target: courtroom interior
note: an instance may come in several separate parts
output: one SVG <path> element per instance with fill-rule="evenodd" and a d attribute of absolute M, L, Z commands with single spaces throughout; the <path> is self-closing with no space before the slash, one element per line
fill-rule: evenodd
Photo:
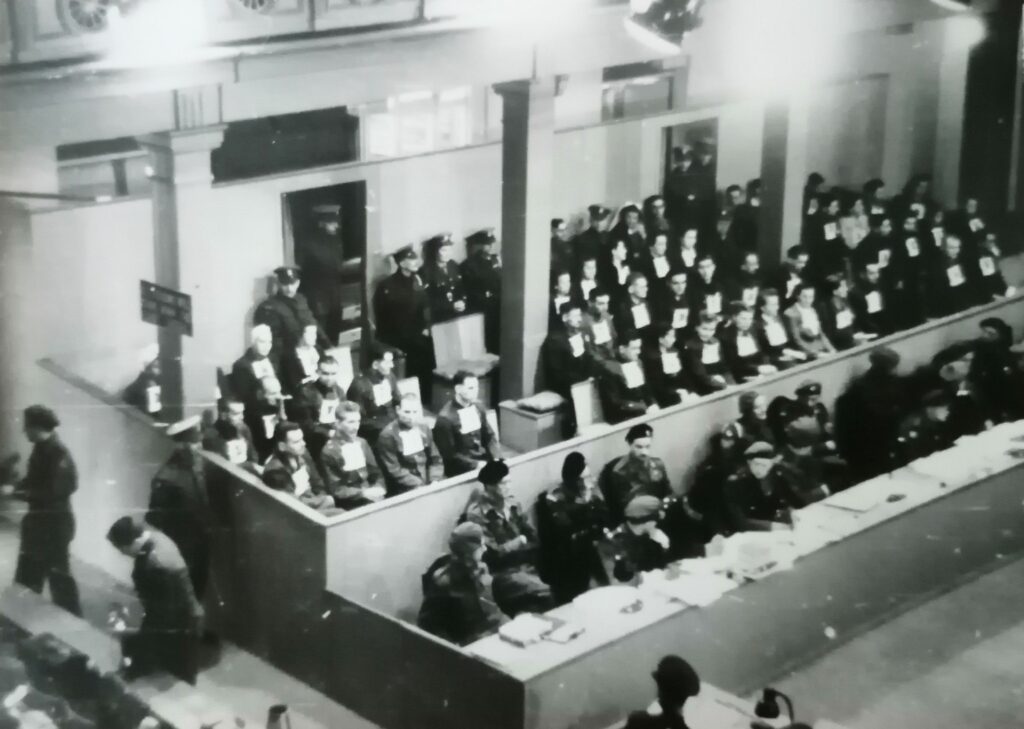
<path fill-rule="evenodd" d="M 0 20 L 0 729 L 208 729 L 216 726 L 279 729 L 1009 728 L 1024 725 L 1024 295 L 1024 34 L 1021 0 L 7 0 Z"/>

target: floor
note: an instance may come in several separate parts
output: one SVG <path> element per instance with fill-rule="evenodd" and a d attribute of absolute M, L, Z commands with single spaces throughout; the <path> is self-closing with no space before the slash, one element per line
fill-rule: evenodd
<path fill-rule="evenodd" d="M 1024 726 L 1024 561 L 1020 559 L 917 608 L 849 642 L 776 686 L 794 699 L 798 719 L 805 721 L 826 717 L 851 729 L 965 729 L 1011 729 Z"/>

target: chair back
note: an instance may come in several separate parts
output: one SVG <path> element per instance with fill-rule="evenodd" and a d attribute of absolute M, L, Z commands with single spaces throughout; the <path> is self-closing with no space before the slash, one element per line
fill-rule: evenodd
<path fill-rule="evenodd" d="M 484 338 L 484 318 L 482 314 L 477 313 L 464 316 L 445 322 L 433 325 L 431 329 L 436 365 L 441 370 L 456 362 L 482 359 L 487 353 Z"/>
<path fill-rule="evenodd" d="M 577 432 L 581 432 L 585 428 L 597 424 L 606 423 L 596 384 L 592 378 L 572 385 L 571 392 L 572 401 L 577 423 Z"/>

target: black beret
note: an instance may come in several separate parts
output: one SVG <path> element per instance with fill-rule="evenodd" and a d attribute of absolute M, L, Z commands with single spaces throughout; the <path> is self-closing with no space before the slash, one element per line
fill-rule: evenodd
<path fill-rule="evenodd" d="M 658 685 L 679 692 L 684 698 L 699 695 L 701 684 L 700 679 L 694 668 L 681 657 L 674 655 L 668 655 L 660 660 L 653 676 Z"/>
<path fill-rule="evenodd" d="M 627 521 L 637 523 L 656 520 L 660 514 L 662 505 L 660 500 L 656 497 L 648 495 L 642 495 L 632 498 L 625 508 L 624 512 L 624 516 Z"/>
<path fill-rule="evenodd" d="M 37 428 L 45 430 L 52 430 L 59 426 L 60 422 L 56 414 L 50 409 L 41 405 L 34 405 L 27 407 L 24 411 L 24 424 L 28 427 Z"/>
<path fill-rule="evenodd" d="M 289 284 L 298 282 L 301 276 L 301 269 L 296 266 L 282 266 L 273 270 L 278 282 L 284 284 Z"/>
<path fill-rule="evenodd" d="M 506 463 L 502 460 L 493 460 L 487 462 L 481 469 L 478 475 L 478 479 L 481 483 L 488 484 L 497 484 L 511 473 Z"/>
<path fill-rule="evenodd" d="M 563 481 L 569 482 L 579 479 L 586 467 L 586 459 L 581 453 L 574 451 L 566 456 L 564 460 L 561 473 Z"/>
<path fill-rule="evenodd" d="M 611 211 L 605 206 L 598 204 L 593 204 L 588 207 L 588 210 L 590 216 L 598 220 L 602 220 L 608 217 Z"/>
<path fill-rule="evenodd" d="M 627 443 L 631 443 L 638 439 L 652 437 L 653 435 L 653 429 L 649 424 L 642 423 L 631 427 L 627 433 L 626 438 Z"/>
<path fill-rule="evenodd" d="M 107 534 L 107 540 L 116 547 L 125 547 L 136 541 L 144 532 L 144 527 L 130 516 L 125 516 L 118 519 L 110 528 Z"/>
<path fill-rule="evenodd" d="M 495 243 L 497 240 L 493 229 L 486 229 L 475 232 L 466 238 L 466 243 L 471 246 L 476 245 L 487 245 Z"/>
<path fill-rule="evenodd" d="M 894 369 L 898 366 L 901 359 L 900 354 L 891 348 L 883 346 L 872 350 L 869 356 L 869 361 L 874 365 L 890 369 Z"/>
<path fill-rule="evenodd" d="M 822 385 L 818 382 L 808 380 L 801 383 L 795 392 L 798 396 L 811 395 L 820 395 L 822 391 Z"/>
<path fill-rule="evenodd" d="M 942 367 L 965 357 L 974 352 L 974 342 L 968 341 L 962 341 L 954 344 L 942 350 L 933 357 L 932 364 L 937 367 Z"/>

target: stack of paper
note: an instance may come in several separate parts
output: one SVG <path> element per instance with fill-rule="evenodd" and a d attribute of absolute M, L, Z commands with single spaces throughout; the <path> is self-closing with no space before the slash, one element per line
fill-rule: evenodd
<path fill-rule="evenodd" d="M 722 575 L 712 574 L 697 575 L 659 571 L 645 574 L 641 589 L 653 592 L 669 599 L 680 601 L 688 605 L 702 607 L 713 603 L 725 593 L 735 588 L 737 583 Z"/>
<path fill-rule="evenodd" d="M 547 634 L 553 630 L 554 624 L 545 617 L 533 614 L 523 613 L 499 628 L 498 634 L 502 639 L 519 646 L 526 646 L 538 642 Z"/>

